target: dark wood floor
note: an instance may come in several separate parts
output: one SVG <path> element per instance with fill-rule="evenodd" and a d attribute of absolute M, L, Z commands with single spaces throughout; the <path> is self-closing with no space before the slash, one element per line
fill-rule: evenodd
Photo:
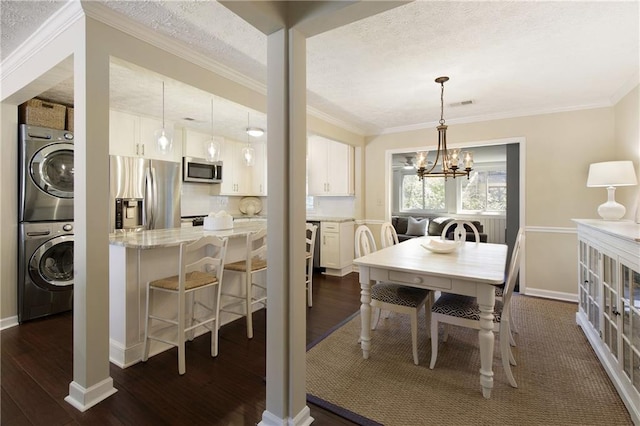
<path fill-rule="evenodd" d="M 67 313 L 29 322 L 1 332 L 1 425 L 8 425 L 207 425 L 255 425 L 260 421 L 265 407 L 265 310 L 253 314 L 255 335 L 251 341 L 246 338 L 244 318 L 221 328 L 219 356 L 212 359 L 209 354 L 210 334 L 202 336 L 187 344 L 186 355 L 187 372 L 183 377 L 177 374 L 177 352 L 175 348 L 126 369 L 111 365 L 110 371 L 117 393 L 83 414 L 64 401 L 72 376 L 72 315 Z M 312 342 L 359 309 L 359 286 L 356 273 L 343 278 L 327 277 L 315 274 L 313 287 L 314 307 L 307 309 L 307 343 Z M 349 425 L 354 424 L 317 406 L 309 404 L 315 425 Z"/>

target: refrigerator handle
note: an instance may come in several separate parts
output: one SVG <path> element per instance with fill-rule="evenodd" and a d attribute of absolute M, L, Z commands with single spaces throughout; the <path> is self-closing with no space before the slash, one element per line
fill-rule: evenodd
<path fill-rule="evenodd" d="M 158 212 L 159 207 L 158 202 L 158 182 L 155 168 L 152 167 L 151 170 L 152 180 L 153 202 L 154 225 L 154 230 L 156 226 L 155 223 L 155 216 Z"/>
<path fill-rule="evenodd" d="M 153 207 L 154 203 L 153 196 L 153 177 L 151 168 L 147 167 L 145 171 L 145 209 L 146 221 L 147 229 L 154 229 L 154 211 Z"/>

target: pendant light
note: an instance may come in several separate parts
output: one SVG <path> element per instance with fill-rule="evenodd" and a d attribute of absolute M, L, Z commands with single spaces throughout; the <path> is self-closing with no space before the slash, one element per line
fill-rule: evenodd
<path fill-rule="evenodd" d="M 242 148 L 242 158 L 243 162 L 246 166 L 250 167 L 254 166 L 255 162 L 255 152 L 253 147 L 251 146 L 249 138 L 249 134 L 247 132 L 247 145 Z M 249 123 L 249 112 L 247 115 L 248 128 L 250 128 Z"/>
<path fill-rule="evenodd" d="M 172 150 L 172 132 L 168 129 L 165 128 L 165 85 L 163 80 L 162 85 L 162 128 L 155 131 L 154 135 L 156 139 L 157 148 L 160 153 L 164 155 L 169 154 Z"/>
<path fill-rule="evenodd" d="M 211 162 L 215 162 L 219 161 L 220 153 L 221 149 L 221 145 L 225 138 L 214 136 L 213 103 L 213 97 L 211 100 L 211 139 L 204 143 L 205 155 L 206 159 Z"/>

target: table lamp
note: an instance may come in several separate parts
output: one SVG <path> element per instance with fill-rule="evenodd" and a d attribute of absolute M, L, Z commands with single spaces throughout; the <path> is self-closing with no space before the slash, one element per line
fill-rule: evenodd
<path fill-rule="evenodd" d="M 608 192 L 608 200 L 597 208 L 598 214 L 605 220 L 620 220 L 625 214 L 626 210 L 624 206 L 615 201 L 615 187 L 620 186 L 632 186 L 637 184 L 633 161 L 610 161 L 591 164 L 589 168 L 587 187 L 606 187 Z"/>

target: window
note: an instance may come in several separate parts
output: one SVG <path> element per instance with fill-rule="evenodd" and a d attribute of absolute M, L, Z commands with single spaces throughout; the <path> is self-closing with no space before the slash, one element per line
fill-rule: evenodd
<path fill-rule="evenodd" d="M 459 192 L 460 196 L 460 206 L 458 210 L 465 212 L 497 212 L 502 213 L 506 211 L 507 200 L 506 185 L 506 170 L 497 170 L 489 168 L 488 170 L 476 170 L 472 171 L 469 179 L 461 179 Z"/>
<path fill-rule="evenodd" d="M 415 153 L 393 154 L 393 161 L 394 181 L 393 188 L 393 213 L 426 213 L 473 214 L 506 214 L 507 198 L 506 149 L 505 145 L 496 146 L 478 147 L 473 149 L 475 162 L 473 170 L 468 179 L 464 177 L 454 179 L 430 178 L 419 179 L 413 166 L 414 157 Z"/>
<path fill-rule="evenodd" d="M 400 211 L 418 210 L 445 211 L 446 202 L 445 197 L 445 185 L 444 178 L 432 178 L 420 180 L 415 172 L 410 174 L 403 173 L 402 177 L 401 192 L 401 204 Z"/>

